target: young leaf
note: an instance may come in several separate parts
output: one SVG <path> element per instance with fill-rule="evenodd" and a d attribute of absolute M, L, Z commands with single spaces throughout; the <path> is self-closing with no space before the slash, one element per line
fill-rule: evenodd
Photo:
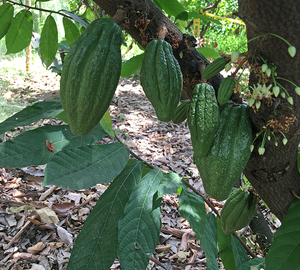
<path fill-rule="evenodd" d="M 43 62 L 45 62 L 47 68 L 50 66 L 54 59 L 57 52 L 58 42 L 58 35 L 57 26 L 54 18 L 50 15 L 49 14 L 46 20 L 41 34 L 40 43 L 40 51 Z"/>
<path fill-rule="evenodd" d="M 274 237 L 274 242 L 271 246 L 270 250 L 266 256 L 266 270 L 281 269 L 299 269 L 300 265 L 299 259 L 300 249 L 300 229 L 299 225 L 300 221 L 300 199 L 295 199 L 291 204 L 285 217 L 280 228 L 275 232 Z"/>
<path fill-rule="evenodd" d="M 33 105 L 27 107 L 12 116 L 1 123 L 0 124 L 0 134 L 1 134 L 9 130 L 18 126 L 25 126 L 38 121 L 41 119 L 45 119 L 52 118 L 56 116 L 63 111 L 62 105 L 61 104 L 60 99 L 56 99 L 58 100 L 50 101 L 46 101 L 38 102 Z"/>
<path fill-rule="evenodd" d="M 188 220 L 190 224 L 190 225 L 195 232 L 197 238 L 201 238 L 203 234 L 205 229 L 206 219 L 207 214 L 206 213 L 205 205 L 203 200 L 200 196 L 193 193 L 187 190 L 187 188 L 183 188 L 179 198 L 179 211 L 182 217 Z"/>
<path fill-rule="evenodd" d="M 135 72 L 140 69 L 143 57 L 144 57 L 144 53 L 142 53 L 142 54 L 134 56 L 127 61 L 122 65 L 121 72 L 121 77 L 129 77 Z"/>
<path fill-rule="evenodd" d="M 74 14 L 73 13 L 66 10 L 60 10 L 70 16 L 73 20 L 77 22 L 85 28 L 87 28 L 89 24 L 86 20 L 78 15 Z"/>
<path fill-rule="evenodd" d="M 130 196 L 130 198 L 125 207 L 124 216 L 119 222 L 119 238 L 118 256 L 122 269 L 127 270 L 137 270 L 146 269 L 149 261 L 154 251 L 158 241 L 161 228 L 160 212 L 160 208 L 153 209 L 153 197 L 157 190 L 159 184 L 163 177 L 162 170 L 154 169 L 146 175 L 136 187 Z"/>
<path fill-rule="evenodd" d="M 181 13 L 185 12 L 185 8 L 176 0 L 156 0 L 162 8 L 168 15 L 176 17 Z"/>
<path fill-rule="evenodd" d="M 107 135 L 99 124 L 88 136 L 76 136 L 70 131 L 69 126 L 62 125 L 60 126 L 54 126 L 48 125 L 36 129 L 25 132 L 15 138 L 15 139 L 4 142 L 0 144 L 0 167 L 13 168 L 31 166 L 35 166 L 45 164 L 54 156 L 54 154 L 62 150 L 95 143 L 100 139 Z M 54 152 L 49 151 L 46 144 L 46 141 L 50 142 L 54 148 Z"/>
<path fill-rule="evenodd" d="M 182 183 L 181 179 L 183 179 L 176 173 L 171 172 L 166 174 L 165 174 L 163 179 L 158 188 L 158 197 L 162 197 L 164 194 L 168 194 L 173 193 L 181 187 L 183 183 Z"/>
<path fill-rule="evenodd" d="M 222 260 L 222 262 L 226 270 L 227 269 L 236 270 L 235 261 L 232 247 L 231 242 L 232 235 L 226 235 L 222 230 L 220 218 L 217 218 L 217 225 L 218 237 L 218 241 L 219 253 Z"/>
<path fill-rule="evenodd" d="M 32 35 L 33 24 L 32 13 L 29 11 L 24 9 L 19 12 L 16 15 L 12 20 L 9 28 L 6 35 L 6 43 L 7 53 L 5 54 L 15 53 L 19 52 L 26 48 L 30 43 Z"/>
<path fill-rule="evenodd" d="M 95 270 L 106 269 L 110 269 L 117 255 L 118 241 L 118 223 L 123 214 L 124 208 L 128 200 L 131 193 L 139 182 L 140 182 L 143 163 L 136 161 L 134 161 L 125 167 L 108 188 L 101 196 L 86 220 L 80 233 L 75 242 L 68 265 L 67 270 L 84 269 L 91 269 Z"/>
<path fill-rule="evenodd" d="M 262 266 L 263 267 L 264 258 L 258 258 L 250 259 L 246 253 L 245 249 L 236 237 L 232 237 L 231 241 L 232 247 L 234 253 L 236 268 L 238 270 L 248 270 L 252 268 L 250 267 L 254 267 L 257 266 L 260 270 Z"/>
<path fill-rule="evenodd" d="M 5 3 L 0 6 L 0 26 L 1 24 L 0 33 L 0 41 L 2 38 L 7 32 L 9 28 L 10 27 L 14 12 L 14 8 L 11 4 L 7 3 Z"/>
<path fill-rule="evenodd" d="M 216 258 L 218 254 L 217 241 L 217 225 L 215 216 L 214 216 L 211 212 L 207 214 L 205 229 L 204 233 L 201 238 L 200 243 L 201 247 L 203 250 L 205 254 L 207 261 L 207 269 L 214 270 L 218 270 L 219 268 Z"/>
<path fill-rule="evenodd" d="M 123 169 L 129 159 L 129 150 L 124 146 L 118 143 L 110 143 L 112 144 L 83 146 L 70 149 L 63 150 L 59 152 L 49 161 L 45 170 L 45 175 L 42 187 L 50 184 L 59 186 L 65 189 L 79 190 L 85 188 L 91 187 L 99 183 L 108 183 L 118 175 Z"/>
<path fill-rule="evenodd" d="M 114 131 L 112 127 L 112 122 L 109 110 L 107 110 L 101 120 L 100 119 L 100 124 L 102 127 L 109 135 L 114 136 Z"/>
<path fill-rule="evenodd" d="M 207 47 L 200 47 L 196 49 L 201 53 L 201 54 L 207 58 L 217 58 L 221 57 L 215 50 Z"/>
<path fill-rule="evenodd" d="M 72 46 L 75 41 L 79 38 L 80 34 L 79 30 L 75 24 L 69 19 L 65 17 L 63 19 L 63 24 L 65 32 L 65 37 L 70 47 Z"/>

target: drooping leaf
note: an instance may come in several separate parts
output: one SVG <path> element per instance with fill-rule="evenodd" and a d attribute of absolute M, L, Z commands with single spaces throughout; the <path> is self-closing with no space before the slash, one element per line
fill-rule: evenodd
<path fill-rule="evenodd" d="M 258 258 L 250 259 L 246 253 L 245 249 L 236 237 L 232 237 L 231 241 L 232 247 L 234 254 L 235 261 L 236 267 L 237 270 L 247 270 L 251 269 L 251 266 L 256 267 L 254 266 L 258 266 L 258 269 L 262 269 L 260 268 L 263 267 L 264 258 Z"/>
<path fill-rule="evenodd" d="M 0 6 L 0 26 L 1 24 L 0 31 L 0 41 L 7 32 L 9 28 L 10 27 L 14 12 L 14 8 L 11 4 L 7 3 L 4 3 L 4 4 Z"/>
<path fill-rule="evenodd" d="M 75 242 L 68 265 L 67 270 L 94 269 L 92 270 L 110 269 L 117 255 L 118 241 L 118 223 L 123 214 L 124 209 L 131 193 L 140 181 L 143 164 L 137 161 L 134 161 L 127 165 L 124 169 L 116 178 L 100 198 L 86 220 L 80 233 Z"/>
<path fill-rule="evenodd" d="M 15 53 L 19 52 L 26 48 L 30 43 L 32 35 L 33 23 L 32 13 L 30 11 L 23 9 L 15 15 L 16 16 L 12 19 L 11 24 L 7 32 L 6 37 L 6 43 L 7 53 L 5 54 Z"/>
<path fill-rule="evenodd" d="M 162 197 L 164 194 L 168 194 L 173 193 L 181 187 L 182 185 L 181 176 L 176 173 L 171 172 L 166 174 L 165 174 L 163 179 L 158 188 L 158 197 Z"/>
<path fill-rule="evenodd" d="M 129 159 L 129 150 L 124 146 L 118 143 L 110 143 L 112 144 L 83 146 L 70 149 L 63 150 L 57 153 L 48 163 L 45 170 L 45 175 L 42 187 L 50 184 L 62 187 L 62 188 L 67 189 L 78 190 L 91 187 L 99 183 L 108 183 L 118 175 L 123 169 Z"/>
<path fill-rule="evenodd" d="M 0 167 L 11 168 L 42 165 L 47 163 L 55 154 L 63 149 L 67 149 L 84 145 L 95 143 L 99 140 L 107 135 L 100 125 L 97 125 L 93 131 L 87 136 L 75 136 L 66 125 L 56 126 L 47 125 L 36 129 L 25 132 L 13 139 L 0 144 Z M 55 152 L 51 152 L 46 145 L 46 141 L 52 143 Z"/>
<path fill-rule="evenodd" d="M 100 124 L 105 131 L 110 135 L 113 136 L 115 135 L 114 131 L 112 127 L 112 122 L 109 110 L 107 110 L 104 115 L 100 121 Z"/>
<path fill-rule="evenodd" d="M 89 24 L 86 20 L 78 15 L 74 14 L 73 13 L 66 10 L 60 10 L 70 16 L 73 20 L 77 22 L 84 27 L 87 28 Z"/>
<path fill-rule="evenodd" d="M 118 256 L 122 270 L 139 270 L 146 269 L 150 258 L 155 249 L 158 241 L 161 227 L 160 212 L 160 208 L 153 209 L 153 197 L 157 190 L 159 184 L 163 177 L 163 172 L 157 169 L 154 169 L 146 175 L 136 187 L 130 196 L 130 198 L 125 207 L 124 216 L 119 222 L 119 238 Z"/>
<path fill-rule="evenodd" d="M 56 99 L 58 100 L 50 101 L 46 101 L 38 102 L 33 105 L 27 107 L 7 119 L 1 123 L 0 124 L 0 134 L 1 134 L 9 130 L 18 126 L 25 126 L 38 121 L 41 119 L 47 119 L 52 118 L 56 116 L 63 111 L 63 110 L 60 99 Z"/>
<path fill-rule="evenodd" d="M 196 235 L 197 238 L 201 238 L 205 230 L 206 218 L 207 214 L 206 213 L 205 205 L 203 200 L 200 196 L 189 191 L 184 187 L 181 192 L 179 199 L 179 211 L 182 217 L 188 220 L 192 229 L 195 231 Z"/>
<path fill-rule="evenodd" d="M 164 11 L 169 15 L 172 16 L 176 17 L 181 13 L 185 12 L 185 8 L 176 0 L 156 0 Z"/>
<path fill-rule="evenodd" d="M 75 41 L 79 38 L 80 34 L 79 30 L 75 24 L 69 19 L 64 17 L 63 20 L 63 24 L 65 32 L 65 37 L 70 47 L 72 46 Z"/>
<path fill-rule="evenodd" d="M 207 47 L 200 47 L 196 49 L 201 53 L 201 54 L 207 58 L 217 58 L 221 57 L 215 50 Z"/>
<path fill-rule="evenodd" d="M 216 258 L 218 254 L 217 241 L 217 225 L 215 216 L 210 212 L 207 215 L 204 234 L 202 236 L 200 241 L 200 245 L 204 252 L 207 260 L 207 269 L 214 270 L 218 270 L 219 268 L 218 263 Z"/>
<path fill-rule="evenodd" d="M 295 199 L 291 204 L 285 217 L 282 222 L 281 227 L 275 232 L 274 237 L 274 242 L 271 246 L 269 251 L 266 256 L 266 270 L 281 269 L 300 269 L 300 262 L 299 258 L 300 252 L 300 226 L 299 228 L 300 220 L 300 199 Z"/>
<path fill-rule="evenodd" d="M 127 61 L 122 65 L 121 72 L 121 76 L 124 77 L 129 77 L 135 72 L 140 69 L 143 57 L 144 57 L 144 53 L 142 53 L 142 54 L 134 56 Z"/>
<path fill-rule="evenodd" d="M 57 52 L 58 42 L 58 35 L 57 26 L 54 18 L 50 15 L 49 14 L 46 20 L 41 34 L 40 43 L 40 49 L 41 57 L 47 68 L 50 66 L 54 59 Z"/>
<path fill-rule="evenodd" d="M 217 223 L 218 239 L 218 243 L 219 253 L 222 260 L 222 262 L 226 270 L 227 269 L 236 270 L 235 261 L 234 255 L 231 242 L 232 235 L 227 235 L 223 232 L 221 224 L 220 218 L 217 217 Z"/>

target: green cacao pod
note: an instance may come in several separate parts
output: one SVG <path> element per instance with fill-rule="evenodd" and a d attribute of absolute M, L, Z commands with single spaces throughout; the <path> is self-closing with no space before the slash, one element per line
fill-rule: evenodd
<path fill-rule="evenodd" d="M 153 40 L 147 45 L 141 67 L 140 76 L 141 84 L 146 95 L 152 104 L 159 120 L 167 122 L 173 119 L 175 111 L 180 99 L 182 87 L 183 86 L 182 75 L 178 62 L 175 58 L 170 44 L 163 40 Z"/>
<path fill-rule="evenodd" d="M 248 191 L 244 192 L 242 189 L 237 189 L 231 193 L 224 205 L 222 209 L 220 214 L 221 218 L 221 223 L 223 230 L 226 234 L 230 234 L 247 226 L 252 219 L 254 215 L 257 205 L 257 199 L 251 195 Z"/>
<path fill-rule="evenodd" d="M 103 17 L 92 22 L 72 46 L 65 60 L 61 76 L 60 91 L 61 102 L 68 119 L 71 131 L 76 135 L 88 135 L 98 123 L 107 110 L 109 106 L 117 86 L 119 80 L 122 64 L 120 47 L 122 42 L 122 33 L 120 27 L 113 21 Z"/>
<path fill-rule="evenodd" d="M 223 58 L 221 57 L 216 59 L 206 67 L 202 74 L 202 77 L 205 79 L 209 79 L 216 75 L 222 70 L 224 69 L 226 64 L 226 60 Z"/>
<path fill-rule="evenodd" d="M 191 139 L 194 151 L 194 157 L 202 157 L 206 156 L 210 148 L 213 141 L 214 135 L 218 127 L 219 121 L 219 114 L 217 100 L 216 100 L 214 88 L 210 85 L 205 83 L 195 85 L 190 103 L 189 111 L 188 116 L 188 125 L 191 135 Z"/>
<path fill-rule="evenodd" d="M 172 120 L 174 124 L 178 124 L 186 120 L 188 112 L 189 104 L 190 104 L 189 100 L 184 100 L 176 109 L 175 114 Z"/>
<path fill-rule="evenodd" d="M 224 79 L 223 80 L 220 85 L 218 91 L 217 99 L 218 101 L 221 105 L 226 103 L 229 99 L 232 94 L 233 90 L 235 86 L 235 81 L 233 78 L 229 77 L 228 77 Z"/>
<path fill-rule="evenodd" d="M 208 154 L 204 157 L 194 159 L 203 182 L 204 188 L 207 194 L 211 197 L 221 201 L 226 199 L 230 193 L 232 188 L 244 169 L 250 157 L 250 146 L 252 143 L 252 129 L 249 111 L 247 105 L 240 105 L 234 106 L 229 102 L 222 106 L 222 110 L 220 113 L 220 120 L 218 128 L 215 134 L 213 142 Z"/>

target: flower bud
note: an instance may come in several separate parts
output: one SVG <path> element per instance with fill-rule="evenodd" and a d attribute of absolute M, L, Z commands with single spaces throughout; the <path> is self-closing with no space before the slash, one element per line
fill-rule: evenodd
<path fill-rule="evenodd" d="M 239 56 L 239 52 L 238 51 L 234 51 L 233 53 L 232 51 L 231 58 L 232 63 L 233 62 L 237 60 Z"/>
<path fill-rule="evenodd" d="M 300 87 L 296 87 L 295 90 L 295 91 L 299 96 L 300 94 Z"/>
<path fill-rule="evenodd" d="M 255 99 L 253 98 L 248 98 L 247 100 L 249 104 L 249 107 L 253 107 L 251 106 L 255 103 Z"/>
<path fill-rule="evenodd" d="M 288 102 L 292 105 L 293 105 L 293 99 L 290 95 L 287 99 Z"/>
<path fill-rule="evenodd" d="M 286 97 L 285 92 L 281 91 L 283 92 L 280 93 L 283 99 L 284 98 Z"/>
<path fill-rule="evenodd" d="M 258 150 L 259 155 L 263 155 L 265 152 L 265 148 L 264 147 L 260 147 Z"/>
<path fill-rule="evenodd" d="M 278 86 L 274 86 L 272 89 L 275 96 L 276 97 L 279 95 L 280 89 Z"/>
<path fill-rule="evenodd" d="M 252 152 L 254 149 L 254 145 L 250 145 L 250 151 Z"/>
<path fill-rule="evenodd" d="M 269 68 L 267 68 L 265 72 L 266 73 L 269 78 L 271 74 L 271 69 Z"/>
<path fill-rule="evenodd" d="M 268 65 L 267 64 L 263 64 L 261 68 L 262 72 L 266 72 L 266 71 L 268 67 Z"/>
<path fill-rule="evenodd" d="M 225 71 L 228 72 L 229 72 L 229 71 L 231 68 L 231 63 L 227 63 L 225 66 Z"/>
<path fill-rule="evenodd" d="M 261 105 L 261 101 L 260 100 L 256 102 L 255 104 L 257 111 L 259 109 Z"/>
<path fill-rule="evenodd" d="M 288 141 L 287 138 L 283 138 L 283 141 L 282 141 L 284 145 L 286 145 Z"/>
<path fill-rule="evenodd" d="M 296 53 L 296 48 L 294 46 L 290 46 L 288 49 L 288 51 L 291 57 L 294 57 Z"/>

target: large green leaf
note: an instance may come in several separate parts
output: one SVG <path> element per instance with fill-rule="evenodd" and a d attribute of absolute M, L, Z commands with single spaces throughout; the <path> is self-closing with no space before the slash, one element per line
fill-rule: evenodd
<path fill-rule="evenodd" d="M 200 241 L 201 248 L 202 248 L 205 254 L 207 261 L 207 269 L 212 270 L 218 270 L 219 268 L 218 263 L 216 258 L 218 254 L 217 241 L 217 225 L 215 216 L 214 216 L 211 212 L 207 214 L 205 229 L 204 233 L 201 238 Z"/>
<path fill-rule="evenodd" d="M 29 11 L 24 9 L 17 13 L 16 15 L 12 20 L 9 28 L 6 35 L 6 42 L 7 54 L 20 52 L 21 51 L 29 45 L 31 40 L 32 34 L 33 24 L 32 13 Z"/>
<path fill-rule="evenodd" d="M 156 0 L 164 11 L 169 15 L 172 16 L 176 17 L 180 14 L 184 12 L 185 12 L 185 8 L 176 0 Z"/>
<path fill-rule="evenodd" d="M 264 258 L 258 258 L 250 259 L 246 253 L 245 249 L 244 248 L 236 237 L 232 237 L 231 241 L 232 247 L 234 253 L 236 268 L 238 270 L 248 270 L 252 268 L 250 267 L 254 267 L 257 266 L 260 270 L 262 266 L 263 267 Z"/>
<path fill-rule="evenodd" d="M 67 270 L 73 270 L 92 269 L 94 270 L 109 269 L 117 255 L 118 241 L 118 223 L 123 214 L 124 208 L 128 200 L 131 193 L 140 181 L 143 164 L 137 161 L 134 161 L 127 165 L 124 169 L 116 178 L 100 198 L 86 220 L 80 233 L 75 242 L 68 265 Z"/>
<path fill-rule="evenodd" d="M 7 3 L 4 3 L 4 4 L 0 6 L 0 26 L 1 24 L 0 31 L 0 40 L 6 34 L 9 28 L 10 27 L 14 12 L 14 8 L 11 4 Z"/>
<path fill-rule="evenodd" d="M 158 188 L 158 197 L 162 197 L 164 194 L 168 194 L 173 193 L 181 187 L 182 187 L 182 177 L 176 173 L 172 172 L 165 174 L 163 179 Z"/>
<path fill-rule="evenodd" d="M 184 187 L 180 195 L 179 200 L 179 211 L 182 217 L 188 220 L 190 224 L 190 225 L 195 232 L 197 238 L 201 238 L 205 230 L 206 218 L 207 214 L 206 213 L 205 204 L 203 200 L 200 196 L 188 191 L 186 187 Z"/>
<path fill-rule="evenodd" d="M 270 250 L 266 256 L 266 270 L 280 269 L 300 269 L 300 225 L 300 199 L 295 199 L 290 206 L 286 215 L 282 222 L 281 227 L 275 232 L 274 237 L 274 242 L 271 246 Z"/>
<path fill-rule="evenodd" d="M 1 134 L 15 127 L 20 126 L 25 126 L 38 121 L 41 119 L 45 119 L 52 118 L 56 116 L 63 111 L 62 105 L 61 104 L 60 99 L 56 99 L 58 100 L 50 101 L 46 101 L 38 102 L 31 106 L 29 106 L 25 108 L 19 112 L 15 114 L 1 123 L 0 124 L 0 134 Z"/>
<path fill-rule="evenodd" d="M 129 77 L 135 72 L 140 69 L 143 57 L 144 57 L 144 53 L 142 53 L 142 54 L 134 56 L 128 60 L 122 65 L 121 72 L 121 76 L 124 77 Z"/>
<path fill-rule="evenodd" d="M 78 190 L 94 186 L 99 183 L 108 183 L 118 175 L 123 169 L 129 159 L 129 150 L 121 144 L 117 143 L 110 143 L 112 144 L 83 146 L 70 149 L 63 150 L 57 153 L 48 163 L 46 167 L 44 180 L 42 186 L 45 186 L 49 184 L 56 185 L 66 189 Z"/>
<path fill-rule="evenodd" d="M 157 169 L 154 169 L 144 177 L 131 194 L 128 202 L 125 207 L 124 216 L 119 222 L 119 238 L 118 256 L 122 270 L 141 270 L 146 268 L 159 239 L 160 230 L 161 228 L 160 211 L 160 207 L 153 209 L 153 197 L 157 190 L 159 184 L 163 177 L 163 172 Z"/>
<path fill-rule="evenodd" d="M 220 218 L 217 218 L 217 223 L 218 239 L 218 243 L 219 253 L 222 260 L 223 266 L 224 264 L 225 269 L 236 270 L 235 261 L 234 255 L 231 242 L 232 235 L 226 235 L 222 229 Z"/>
<path fill-rule="evenodd" d="M 46 20 L 41 34 L 40 43 L 40 51 L 42 60 L 45 62 L 47 68 L 51 65 L 54 59 L 57 52 L 58 42 L 58 35 L 57 26 L 54 18 L 50 15 L 49 14 Z"/>
<path fill-rule="evenodd" d="M 75 41 L 79 38 L 80 34 L 79 30 L 75 24 L 69 19 L 65 17 L 63 19 L 63 24 L 65 32 L 65 37 L 70 47 L 72 46 Z"/>
<path fill-rule="evenodd" d="M 196 49 L 201 53 L 201 54 L 207 58 L 217 58 L 221 57 L 215 50 L 207 47 L 200 47 Z"/>
<path fill-rule="evenodd" d="M 45 164 L 59 151 L 84 145 L 96 143 L 100 139 L 107 135 L 101 126 L 97 125 L 93 131 L 88 136 L 76 136 L 70 131 L 69 126 L 64 125 L 58 126 L 54 126 L 48 125 L 32 130 L 23 133 L 12 140 L 7 141 L 0 144 L 0 167 L 11 168 L 31 166 L 35 166 Z M 46 140 L 53 144 L 54 152 L 49 151 L 46 146 Z"/>

